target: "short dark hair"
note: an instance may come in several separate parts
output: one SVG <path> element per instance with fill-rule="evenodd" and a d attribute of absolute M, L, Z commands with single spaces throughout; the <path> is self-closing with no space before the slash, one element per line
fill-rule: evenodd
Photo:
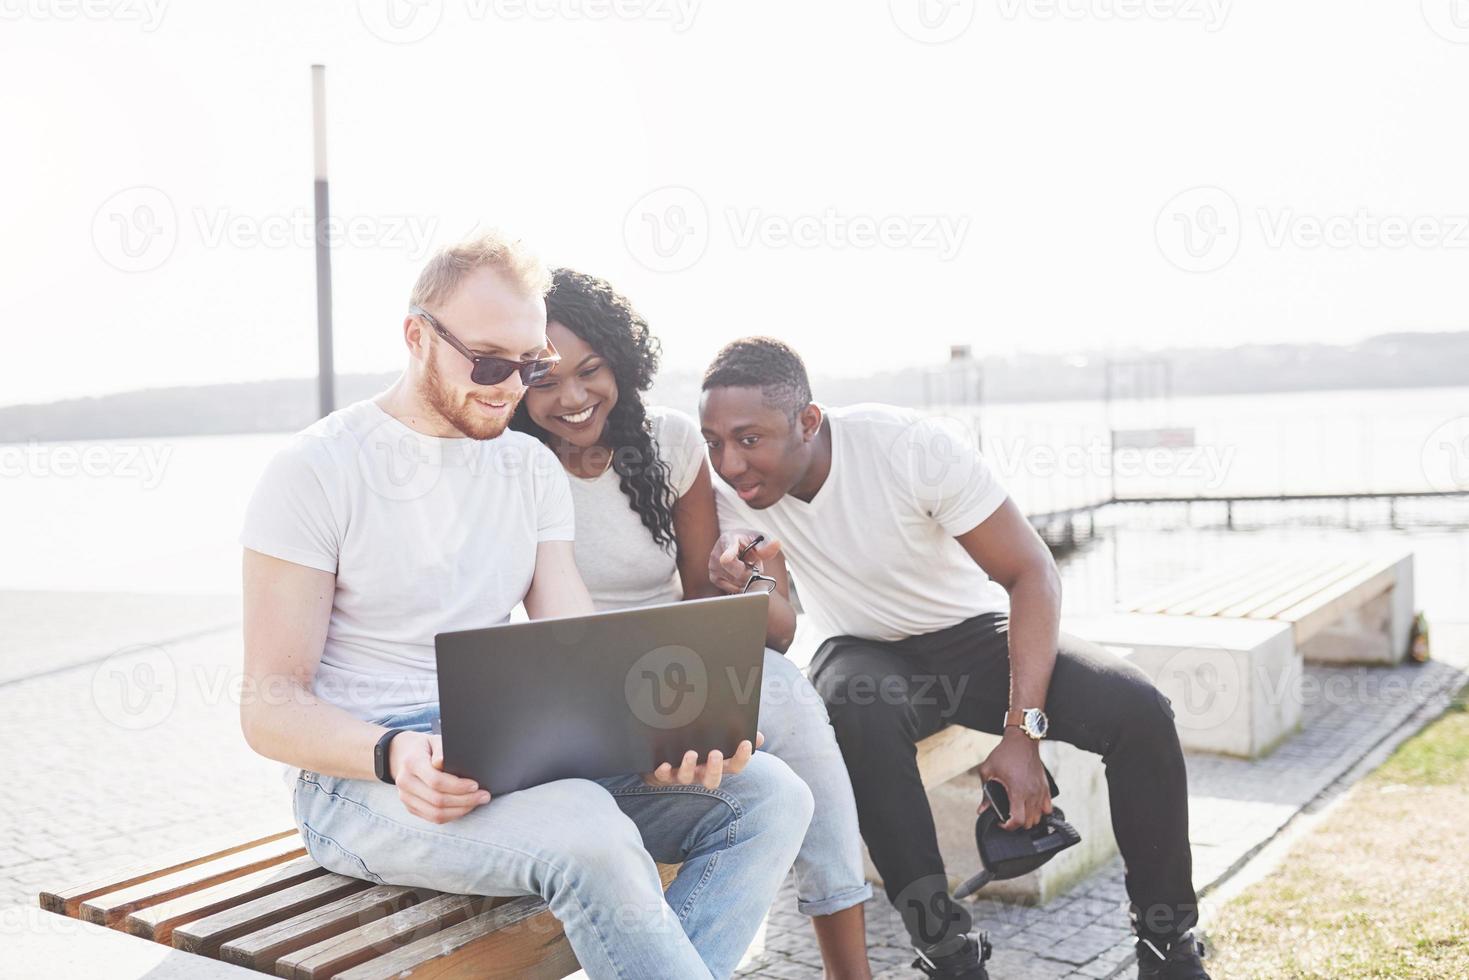
<path fill-rule="evenodd" d="M 750 387 L 760 389 L 767 404 L 783 410 L 793 419 L 813 400 L 809 379 L 804 363 L 795 350 L 784 342 L 773 337 L 746 337 L 732 342 L 719 351 L 703 376 L 702 391 L 718 387 Z"/>

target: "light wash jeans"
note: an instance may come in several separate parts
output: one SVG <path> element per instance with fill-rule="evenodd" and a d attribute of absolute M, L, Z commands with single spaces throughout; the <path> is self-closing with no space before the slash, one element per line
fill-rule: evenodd
<path fill-rule="evenodd" d="M 406 811 L 395 787 L 376 780 L 345 779 L 302 770 L 294 789 L 294 815 L 311 858 L 330 870 L 379 883 L 421 886 L 454 893 L 493 896 L 538 895 L 560 922 L 581 965 L 591 978 L 702 978 L 730 976 L 751 942 L 806 835 L 813 807 L 811 790 L 778 758 L 759 751 L 740 774 L 725 777 L 716 791 L 697 786 L 649 787 L 636 774 L 597 780 L 560 780 L 497 797 L 457 820 L 435 825 Z M 427 732 L 438 713 L 437 703 L 411 713 L 377 720 L 379 724 Z M 683 865 L 665 894 L 654 861 Z"/>
<path fill-rule="evenodd" d="M 857 813 L 850 779 L 823 700 L 798 667 L 784 655 L 769 648 L 765 652 L 759 727 L 766 738 L 762 749 L 782 760 L 808 785 L 815 800 L 814 814 L 795 861 L 798 910 L 808 916 L 827 915 L 864 902 L 873 894 L 865 877 Z"/>

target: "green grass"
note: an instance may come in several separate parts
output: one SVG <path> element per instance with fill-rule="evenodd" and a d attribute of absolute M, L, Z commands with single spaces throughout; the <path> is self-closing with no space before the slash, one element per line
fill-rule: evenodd
<path fill-rule="evenodd" d="M 1469 976 L 1469 710 L 1465 709 L 1466 687 L 1444 715 L 1401 746 L 1385 764 L 1362 781 L 1322 824 L 1296 844 L 1276 871 L 1225 906 L 1207 927 L 1213 946 L 1206 963 L 1215 979 L 1252 978 L 1460 980 Z"/>

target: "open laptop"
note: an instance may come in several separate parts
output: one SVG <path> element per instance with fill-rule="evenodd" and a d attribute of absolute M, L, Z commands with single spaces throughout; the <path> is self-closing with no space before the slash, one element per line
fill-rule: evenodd
<path fill-rule="evenodd" d="M 444 770 L 473 779 L 495 796 L 562 778 L 596 778 L 651 771 L 665 761 L 677 765 L 690 748 L 704 755 L 716 748 L 731 756 L 741 741 L 756 738 L 769 598 L 763 594 L 740 594 L 582 616 L 533 621 L 435 635 Z"/>

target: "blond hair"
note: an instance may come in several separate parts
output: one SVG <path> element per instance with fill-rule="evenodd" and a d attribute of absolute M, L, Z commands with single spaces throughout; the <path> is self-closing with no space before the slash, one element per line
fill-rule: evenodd
<path fill-rule="evenodd" d="M 468 275 L 479 268 L 488 267 L 497 271 L 514 286 L 531 296 L 545 296 L 553 284 L 549 270 L 520 240 L 509 240 L 496 230 L 478 237 L 443 248 L 432 257 L 421 272 L 412 290 L 410 301 L 413 305 L 428 308 L 439 305 L 451 295 Z"/>

